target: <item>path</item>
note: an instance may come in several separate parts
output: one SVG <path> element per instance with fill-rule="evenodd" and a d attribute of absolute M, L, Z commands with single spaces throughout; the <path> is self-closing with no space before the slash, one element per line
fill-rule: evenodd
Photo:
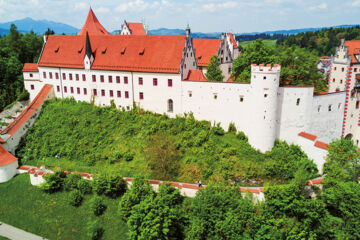
<path fill-rule="evenodd" d="M 8 109 L 4 110 L 5 111 L 0 112 L 0 122 L 9 124 L 10 123 L 24 110 L 29 103 L 29 101 L 20 101 L 18 102 Z M 0 130 L 6 126 L 1 126 L 3 124 L 0 124 L 0 129 Z"/>
<path fill-rule="evenodd" d="M 13 240 L 44 240 L 45 238 L 29 233 L 20 229 L 1 222 L 0 223 L 0 235 Z"/>

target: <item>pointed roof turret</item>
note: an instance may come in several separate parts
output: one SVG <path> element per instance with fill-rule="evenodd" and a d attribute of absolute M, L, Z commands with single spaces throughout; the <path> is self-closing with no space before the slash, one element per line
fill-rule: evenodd
<path fill-rule="evenodd" d="M 88 32 L 86 32 L 86 43 L 85 56 L 88 56 L 89 59 L 91 59 L 92 51 L 90 41 Z"/>
<path fill-rule="evenodd" d="M 87 31 L 90 35 L 110 35 L 110 34 L 101 24 L 94 13 L 91 8 L 90 8 L 86 21 L 78 35 L 86 35 Z"/>

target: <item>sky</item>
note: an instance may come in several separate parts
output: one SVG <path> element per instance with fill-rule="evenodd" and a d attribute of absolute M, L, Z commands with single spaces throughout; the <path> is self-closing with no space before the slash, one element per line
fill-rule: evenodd
<path fill-rule="evenodd" d="M 360 0 L 239 0 L 115 0 L 0 0 L 0 22 L 6 22 L 29 17 L 38 20 L 44 19 L 68 24 L 81 29 L 85 21 L 90 5 L 102 24 L 108 31 L 119 30 L 124 20 L 131 22 L 139 22 L 144 21 L 149 29 L 163 28 L 179 28 L 184 29 L 188 23 L 193 32 L 225 32 L 241 33 L 303 28 L 332 26 L 346 24 L 360 24 L 358 17 L 360 10 Z"/>

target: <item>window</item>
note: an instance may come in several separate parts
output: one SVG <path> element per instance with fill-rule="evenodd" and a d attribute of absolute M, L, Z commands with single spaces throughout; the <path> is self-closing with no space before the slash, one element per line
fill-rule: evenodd
<path fill-rule="evenodd" d="M 92 75 L 92 82 L 96 82 L 96 75 Z"/>
<path fill-rule="evenodd" d="M 113 97 L 113 90 L 109 90 L 109 93 L 110 97 Z"/>
<path fill-rule="evenodd" d="M 341 85 L 343 82 L 343 80 L 340 80 Z"/>
<path fill-rule="evenodd" d="M 336 71 L 336 69 L 338 68 L 334 67 L 334 71 Z"/>
<path fill-rule="evenodd" d="M 83 91 L 84 95 L 87 95 L 87 89 L 85 88 L 83 88 Z"/>
<path fill-rule="evenodd" d="M 331 103 L 328 107 L 328 111 L 331 111 L 331 106 L 332 108 Z"/>
<path fill-rule="evenodd" d="M 103 82 L 104 82 L 104 76 L 102 75 L 100 75 L 100 81 Z"/>
<path fill-rule="evenodd" d="M 93 89 L 93 95 L 96 96 L 97 96 L 97 89 Z"/>
<path fill-rule="evenodd" d="M 31 85 L 31 90 L 34 90 L 34 85 Z"/>
<path fill-rule="evenodd" d="M 105 96 L 105 90 L 102 89 L 101 92 L 101 96 Z"/>
<path fill-rule="evenodd" d="M 144 98 L 143 92 L 139 92 L 139 99 L 141 100 L 145 99 Z"/>
<path fill-rule="evenodd" d="M 319 105 L 318 107 L 318 111 L 319 113 L 321 109 L 321 105 Z"/>
<path fill-rule="evenodd" d="M 112 83 L 112 76 L 108 76 L 108 79 L 109 83 Z"/>
<path fill-rule="evenodd" d="M 333 78 L 333 82 L 335 82 L 335 78 Z"/>
<path fill-rule="evenodd" d="M 168 87 L 172 87 L 173 85 L 172 79 L 168 79 Z"/>
<path fill-rule="evenodd" d="M 357 72 L 357 68 L 354 68 L 354 72 Z"/>
<path fill-rule="evenodd" d="M 360 101 L 357 101 L 356 104 L 356 109 L 359 109 Z"/>
<path fill-rule="evenodd" d="M 192 91 L 188 91 L 189 97 L 192 97 Z"/>
<path fill-rule="evenodd" d="M 75 88 L 71 87 L 70 90 L 70 91 L 73 95 L 74 92 L 74 89 Z"/>
<path fill-rule="evenodd" d="M 129 98 L 129 94 L 128 91 L 125 91 L 125 98 Z"/>
<path fill-rule="evenodd" d="M 268 94 L 265 93 L 264 96 L 264 98 L 267 98 Z"/>
<path fill-rule="evenodd" d="M 240 96 L 240 102 L 243 102 L 244 100 L 244 96 Z"/>
<path fill-rule="evenodd" d="M 52 72 L 49 72 L 49 78 L 52 79 Z"/>
<path fill-rule="evenodd" d="M 60 86 L 57 86 L 57 92 L 60 92 Z"/>
<path fill-rule="evenodd" d="M 73 80 L 72 74 L 70 72 L 69 76 L 69 80 Z"/>
<path fill-rule="evenodd" d="M 143 78 L 141 77 L 140 76 L 138 80 L 139 84 L 139 85 L 143 85 Z"/>
<path fill-rule="evenodd" d="M 31 79 L 33 76 L 33 74 L 31 73 L 29 75 Z"/>
<path fill-rule="evenodd" d="M 121 98 L 121 91 L 117 91 L 117 97 L 120 98 Z"/>
<path fill-rule="evenodd" d="M 120 76 L 116 76 L 116 83 L 120 84 Z"/>
<path fill-rule="evenodd" d="M 266 76 L 265 77 L 264 75 L 263 80 L 266 80 Z"/>
<path fill-rule="evenodd" d="M 342 108 L 341 107 L 341 103 L 338 104 L 338 109 Z"/>
<path fill-rule="evenodd" d="M 336 92 L 339 92 L 341 90 L 338 88 L 336 88 Z"/>
<path fill-rule="evenodd" d="M 124 77 L 124 84 L 128 84 L 128 77 Z"/>
<path fill-rule="evenodd" d="M 78 86 L 77 90 L 77 94 L 80 94 L 80 88 Z"/>
<path fill-rule="evenodd" d="M 62 75 L 63 80 L 66 80 L 66 74 L 64 72 Z"/>
<path fill-rule="evenodd" d="M 76 76 L 76 81 L 79 81 L 79 74 L 74 75 Z"/>
<path fill-rule="evenodd" d="M 158 81 L 157 78 L 153 78 L 153 86 L 157 86 L 158 85 Z"/>
<path fill-rule="evenodd" d="M 67 93 L 67 88 L 68 87 L 64 86 L 64 92 Z"/>
<path fill-rule="evenodd" d="M 342 72 L 344 72 L 344 68 L 342 68 Z"/>
<path fill-rule="evenodd" d="M 46 79 L 46 72 L 43 72 L 43 78 Z"/>
<path fill-rule="evenodd" d="M 217 97 L 217 93 L 212 94 L 215 96 L 213 96 L 216 101 Z"/>
<path fill-rule="evenodd" d="M 168 106 L 167 112 L 171 112 L 172 114 L 173 110 L 173 101 L 174 100 L 170 99 L 168 100 L 168 104 L 167 108 Z"/>
<path fill-rule="evenodd" d="M 82 74 L 82 80 L 85 81 L 86 81 L 86 75 L 84 74 Z"/>
<path fill-rule="evenodd" d="M 296 102 L 296 105 L 299 106 L 300 102 L 300 98 L 298 98 Z"/>

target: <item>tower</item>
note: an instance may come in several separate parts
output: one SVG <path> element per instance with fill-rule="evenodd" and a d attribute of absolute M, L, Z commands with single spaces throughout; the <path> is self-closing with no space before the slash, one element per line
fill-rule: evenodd
<path fill-rule="evenodd" d="M 90 70 L 92 64 L 94 60 L 94 57 L 91 46 L 88 32 L 86 32 L 86 41 L 85 50 L 84 63 L 84 67 L 86 70 Z"/>
<path fill-rule="evenodd" d="M 247 113 L 250 119 L 249 128 L 249 143 L 256 148 L 263 152 L 267 151 L 272 149 L 276 136 L 278 96 L 279 83 L 281 67 L 277 64 L 273 66 L 269 65 L 265 66 L 262 64 L 258 65 L 254 64 L 251 67 L 251 78 L 249 100 L 249 113 Z"/>

